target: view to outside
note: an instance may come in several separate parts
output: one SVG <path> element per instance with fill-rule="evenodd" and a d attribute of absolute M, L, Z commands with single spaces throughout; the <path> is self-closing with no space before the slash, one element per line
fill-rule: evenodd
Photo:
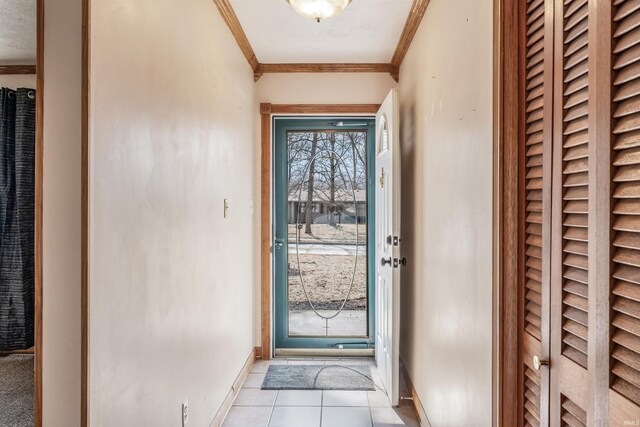
<path fill-rule="evenodd" d="M 367 336 L 367 213 L 366 156 L 367 131 L 289 131 L 287 135 L 288 177 L 288 290 L 289 336 Z"/>

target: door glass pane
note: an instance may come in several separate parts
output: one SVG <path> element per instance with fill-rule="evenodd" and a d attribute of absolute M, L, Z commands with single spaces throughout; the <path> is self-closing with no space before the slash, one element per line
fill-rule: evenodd
<path fill-rule="evenodd" d="M 389 149 L 388 128 L 386 117 L 385 115 L 382 115 L 380 120 L 381 124 L 380 126 L 381 128 L 380 138 L 377 155 Z"/>
<path fill-rule="evenodd" d="M 367 131 L 288 131 L 287 136 L 288 178 L 288 280 L 288 335 L 310 337 L 367 337 L 367 184 L 366 167 Z"/>

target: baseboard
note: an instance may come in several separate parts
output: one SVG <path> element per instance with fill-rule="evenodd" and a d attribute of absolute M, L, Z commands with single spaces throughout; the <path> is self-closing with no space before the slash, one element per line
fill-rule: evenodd
<path fill-rule="evenodd" d="M 35 354 L 34 347 L 30 347 L 32 348 L 22 350 L 18 350 L 0 351 L 0 356 L 6 356 L 19 354 L 17 355 L 31 355 Z"/>
<path fill-rule="evenodd" d="M 411 395 L 413 405 L 415 411 L 418 416 L 421 427 L 431 427 L 427 416 L 423 406 L 417 393 L 415 389 L 412 381 L 407 370 L 403 360 L 401 358 L 400 363 L 401 376 L 402 374 L 406 385 Z"/>
<path fill-rule="evenodd" d="M 261 359 L 262 359 L 262 347 L 255 347 L 254 350 L 255 358 L 256 360 Z"/>
<path fill-rule="evenodd" d="M 234 382 L 223 403 L 210 425 L 210 427 L 221 427 L 222 424 L 230 409 L 237 394 L 250 372 L 256 358 L 256 349 L 254 348 L 251 352 L 239 374 Z"/>

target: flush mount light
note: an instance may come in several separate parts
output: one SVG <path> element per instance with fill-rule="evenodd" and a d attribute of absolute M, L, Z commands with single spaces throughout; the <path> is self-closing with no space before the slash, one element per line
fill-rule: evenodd
<path fill-rule="evenodd" d="M 311 19 L 315 19 L 318 23 L 323 19 L 334 17 L 340 13 L 350 4 L 351 0 L 287 0 L 299 15 Z"/>

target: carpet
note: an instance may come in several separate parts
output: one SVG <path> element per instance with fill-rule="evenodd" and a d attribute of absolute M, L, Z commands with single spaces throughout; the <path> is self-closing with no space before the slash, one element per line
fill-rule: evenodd
<path fill-rule="evenodd" d="M 25 427 L 34 425 L 34 355 L 27 355 L 16 354 L 8 356 L 0 356 L 0 427 Z"/>
<path fill-rule="evenodd" d="M 312 365 L 270 365 L 262 385 L 262 390 L 375 390 L 376 386 L 372 380 L 371 368 L 368 366 Z"/>

